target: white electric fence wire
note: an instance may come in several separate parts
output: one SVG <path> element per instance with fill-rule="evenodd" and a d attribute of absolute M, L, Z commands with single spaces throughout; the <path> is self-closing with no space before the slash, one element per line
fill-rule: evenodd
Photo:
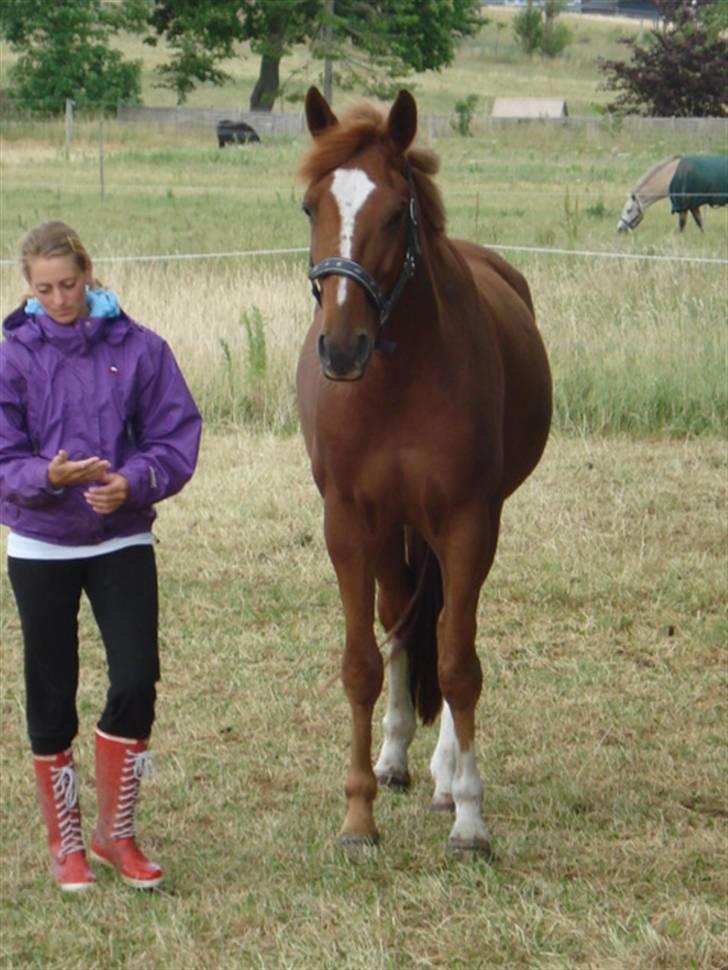
<path fill-rule="evenodd" d="M 592 258 L 599 259 L 619 259 L 650 262 L 668 262 L 689 264 L 718 265 L 728 265 L 728 259 L 713 257 L 699 257 L 672 255 L 625 253 L 605 251 L 596 251 L 488 243 L 484 243 L 483 246 L 496 250 L 503 251 Z M 300 254 L 309 252 L 307 247 L 200 253 L 180 253 L 149 255 L 127 255 L 100 257 L 95 258 L 94 263 L 135 262 L 169 262 L 174 261 L 231 258 L 245 258 L 262 256 Z M 15 266 L 15 260 L 1 259 L 0 266 Z"/>

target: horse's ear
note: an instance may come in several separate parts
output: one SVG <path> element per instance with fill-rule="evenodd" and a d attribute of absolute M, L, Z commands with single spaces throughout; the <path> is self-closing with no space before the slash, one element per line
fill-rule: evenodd
<path fill-rule="evenodd" d="M 389 137 L 396 151 L 401 154 L 405 152 L 414 139 L 417 129 L 417 107 L 413 96 L 406 90 L 401 90 L 390 110 L 387 122 L 387 129 Z"/>
<path fill-rule="evenodd" d="M 329 128 L 338 124 L 338 119 L 317 87 L 313 86 L 308 89 L 305 100 L 305 111 L 308 128 L 314 138 L 318 137 Z"/>

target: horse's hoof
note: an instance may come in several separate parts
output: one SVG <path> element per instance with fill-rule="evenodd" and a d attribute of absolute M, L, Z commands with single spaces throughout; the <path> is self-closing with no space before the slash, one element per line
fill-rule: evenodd
<path fill-rule="evenodd" d="M 378 831 L 372 834 L 340 833 L 337 840 L 340 847 L 346 850 L 355 850 L 359 848 L 374 847 L 378 846 L 380 842 L 380 837 Z"/>
<path fill-rule="evenodd" d="M 402 772 L 398 772 L 394 771 L 375 772 L 378 784 L 395 792 L 401 793 L 409 791 L 411 784 L 411 777 L 408 771 Z"/>
<path fill-rule="evenodd" d="M 451 794 L 445 794 L 433 797 L 429 807 L 430 812 L 443 813 L 452 813 L 455 809 L 455 804 Z"/>
<path fill-rule="evenodd" d="M 465 858 L 469 857 L 480 860 L 494 862 L 496 859 L 495 853 L 489 840 L 480 838 L 465 839 L 449 838 L 447 844 L 447 851 L 449 855 Z"/>

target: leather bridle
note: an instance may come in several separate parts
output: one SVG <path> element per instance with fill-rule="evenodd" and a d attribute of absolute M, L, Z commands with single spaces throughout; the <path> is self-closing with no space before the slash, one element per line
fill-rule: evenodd
<path fill-rule="evenodd" d="M 310 255 L 309 260 L 310 267 L 308 275 L 314 296 L 320 306 L 322 301 L 322 291 L 316 280 L 332 275 L 343 276 L 353 280 L 362 287 L 379 313 L 379 334 L 376 345 L 380 349 L 393 349 L 393 345 L 388 345 L 381 341 L 381 333 L 407 283 L 415 272 L 417 257 L 421 251 L 418 227 L 418 218 L 415 188 L 410 163 L 405 160 L 405 173 L 409 187 L 407 222 L 407 244 L 402 267 L 388 296 L 372 276 L 360 263 L 348 258 L 339 256 L 325 258 L 314 266 Z"/>

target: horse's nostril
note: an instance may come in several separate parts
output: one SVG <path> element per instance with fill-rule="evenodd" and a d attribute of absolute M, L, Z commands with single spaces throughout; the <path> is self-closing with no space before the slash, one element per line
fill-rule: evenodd
<path fill-rule="evenodd" d="M 357 338 L 357 359 L 361 360 L 366 358 L 369 352 L 370 342 L 368 335 L 364 334 L 360 334 Z"/>
<path fill-rule="evenodd" d="M 322 333 L 318 339 L 318 350 L 319 358 L 322 359 L 326 356 L 326 341 L 325 337 Z"/>

